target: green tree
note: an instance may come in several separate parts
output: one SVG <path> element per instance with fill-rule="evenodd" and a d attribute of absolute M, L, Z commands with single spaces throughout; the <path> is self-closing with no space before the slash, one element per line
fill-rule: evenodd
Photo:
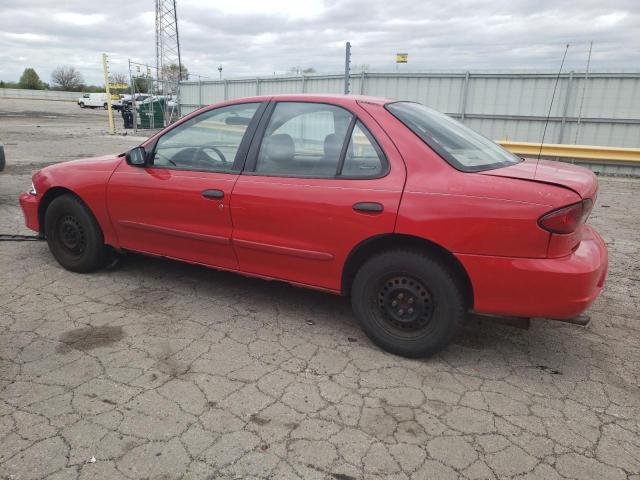
<path fill-rule="evenodd" d="M 41 81 L 39 76 L 33 68 L 25 68 L 25 69 L 19 81 L 20 88 L 27 89 L 43 89 L 44 87 Z"/>
<path fill-rule="evenodd" d="M 134 89 L 136 93 L 148 93 L 149 89 L 149 85 L 151 81 L 150 77 L 147 77 L 142 76 L 138 77 L 134 77 Z"/>

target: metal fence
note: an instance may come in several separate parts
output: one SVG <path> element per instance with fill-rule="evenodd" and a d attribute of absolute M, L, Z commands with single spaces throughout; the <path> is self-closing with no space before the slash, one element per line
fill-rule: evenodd
<path fill-rule="evenodd" d="M 0 88 L 0 98 L 8 98 L 31 99 L 45 100 L 68 101 L 76 101 L 82 94 L 82 92 L 75 92 L 51 90 L 34 90 L 22 89 Z"/>
<path fill-rule="evenodd" d="M 351 93 L 417 101 L 462 120 L 467 125 L 492 139 L 540 142 L 557 74 L 549 73 L 362 73 L 351 75 Z M 584 72 L 570 72 L 561 75 L 553 105 L 545 141 L 552 143 L 586 144 L 622 147 L 640 147 L 640 73 L 590 73 L 586 81 Z M 187 114 L 201 106 L 239 97 L 285 93 L 342 93 L 344 88 L 344 75 L 311 75 L 307 76 L 273 77 L 181 82 L 180 89 L 181 114 Z"/>

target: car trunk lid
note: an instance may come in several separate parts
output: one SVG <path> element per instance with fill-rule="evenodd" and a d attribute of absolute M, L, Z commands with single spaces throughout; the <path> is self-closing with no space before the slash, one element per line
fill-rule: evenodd
<path fill-rule="evenodd" d="M 538 161 L 534 159 L 525 159 L 524 161 L 514 165 L 496 169 L 484 171 L 479 173 L 485 175 L 495 176 L 519 179 L 548 184 L 557 185 L 571 190 L 577 193 L 583 199 L 590 198 L 594 199 L 597 189 L 597 179 L 594 173 L 585 168 L 561 162 L 542 160 Z"/>

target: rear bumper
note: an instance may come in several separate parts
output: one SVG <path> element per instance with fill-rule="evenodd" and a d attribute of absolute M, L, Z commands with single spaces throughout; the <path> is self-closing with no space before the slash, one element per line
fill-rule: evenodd
<path fill-rule="evenodd" d="M 39 227 L 38 209 L 39 201 L 38 197 L 25 192 L 20 195 L 19 200 L 22 211 L 25 219 L 25 223 L 28 228 L 37 232 L 39 232 Z"/>
<path fill-rule="evenodd" d="M 541 317 L 563 319 L 577 316 L 589 307 L 595 300 L 603 287 L 608 266 L 608 254 L 604 242 L 594 229 L 585 224 L 582 240 L 578 248 L 571 254 L 565 257 L 549 259 L 516 258 L 469 255 L 457 255 L 469 274 L 474 291 L 474 308 L 477 312 L 503 315 L 529 317 Z"/>

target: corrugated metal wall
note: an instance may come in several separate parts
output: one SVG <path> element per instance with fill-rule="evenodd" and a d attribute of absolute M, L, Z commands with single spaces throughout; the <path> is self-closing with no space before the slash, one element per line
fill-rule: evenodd
<path fill-rule="evenodd" d="M 82 96 L 82 92 L 74 92 L 50 90 L 36 90 L 22 89 L 0 88 L 0 98 L 23 98 L 43 100 L 77 101 L 80 96 Z"/>
<path fill-rule="evenodd" d="M 540 142 L 553 91 L 556 75 L 548 73 L 468 73 L 369 73 L 351 75 L 351 93 L 417 101 L 451 115 L 488 137 L 501 140 Z M 640 73 L 591 73 L 585 84 L 584 73 L 570 72 L 561 76 L 555 96 L 545 139 L 545 143 L 571 143 L 626 147 L 640 147 Z M 314 75 L 310 76 L 281 77 L 195 82 L 181 82 L 180 99 L 183 114 L 187 114 L 201 106 L 239 97 L 286 93 L 342 93 L 344 80 L 342 75 Z M 579 129 L 577 124 L 582 103 L 582 111 Z M 586 84 L 585 101 L 581 102 Z"/>

